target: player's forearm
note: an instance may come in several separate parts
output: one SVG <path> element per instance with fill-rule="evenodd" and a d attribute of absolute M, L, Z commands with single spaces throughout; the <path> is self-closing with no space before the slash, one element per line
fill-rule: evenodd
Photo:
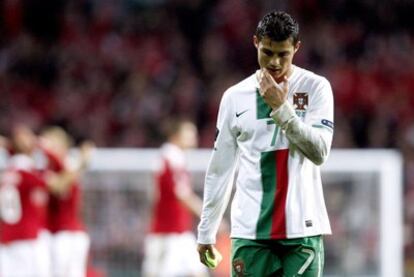
<path fill-rule="evenodd" d="M 323 129 L 315 128 L 302 122 L 293 109 L 287 102 L 271 114 L 272 117 L 279 126 L 284 130 L 285 134 L 291 143 L 295 145 L 307 158 L 317 165 L 321 165 L 325 161 L 328 156 L 330 148 L 332 134 L 328 133 L 330 131 Z"/>
<path fill-rule="evenodd" d="M 198 227 L 198 243 L 205 244 L 215 244 L 216 240 L 216 235 L 222 218 L 228 203 L 230 197 L 231 191 L 231 185 L 222 185 L 222 188 L 209 195 L 204 197 L 203 206 L 203 210 L 201 214 L 201 218 L 200 223 Z"/>
<path fill-rule="evenodd" d="M 70 177 L 65 174 L 49 173 L 46 177 L 46 183 L 48 187 L 48 188 L 53 194 L 61 196 L 65 194 L 67 191 L 68 183 L 67 179 Z"/>
<path fill-rule="evenodd" d="M 237 157 L 235 147 L 230 145 L 226 147 L 223 145 L 218 144 L 214 152 L 207 171 L 205 181 L 204 190 L 203 209 L 201 215 L 201 220 L 198 229 L 198 242 L 202 244 L 214 244 L 216 239 L 216 235 L 222 218 L 227 206 L 230 196 L 233 182 L 235 161 Z"/>
<path fill-rule="evenodd" d="M 64 196 L 69 190 L 72 185 L 79 177 L 78 173 L 74 171 L 66 170 L 62 171 L 64 172 L 48 174 L 50 175 L 46 178 L 46 182 L 51 192 L 57 195 Z"/>
<path fill-rule="evenodd" d="M 77 170 L 79 174 L 82 174 L 85 170 L 86 172 L 87 167 L 90 162 L 92 155 L 95 149 L 95 145 L 93 142 L 89 141 L 86 141 L 82 143 L 79 149 L 78 167 Z"/>
<path fill-rule="evenodd" d="M 179 198 L 180 200 L 184 205 L 187 208 L 196 216 L 199 218 L 200 218 L 202 209 L 202 201 L 196 194 L 192 193 L 190 195 L 183 197 Z"/>
<path fill-rule="evenodd" d="M 291 143 L 297 146 L 306 157 L 310 160 L 317 165 L 323 164 L 326 160 L 328 156 L 329 152 L 329 148 L 327 140 L 321 132 L 321 130 L 316 129 L 311 126 L 305 124 L 298 119 L 290 122 L 286 130 L 286 135 Z"/>

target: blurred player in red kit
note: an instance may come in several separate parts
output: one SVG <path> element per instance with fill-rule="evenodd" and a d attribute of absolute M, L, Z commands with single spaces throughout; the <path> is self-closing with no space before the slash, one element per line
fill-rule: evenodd
<path fill-rule="evenodd" d="M 46 277 L 51 276 L 50 267 L 50 258 L 48 246 L 48 236 L 46 230 L 46 217 L 48 198 L 48 187 L 41 174 L 35 168 L 35 164 L 32 155 L 37 143 L 37 139 L 30 129 L 24 126 L 17 126 L 13 131 L 10 145 L 13 152 L 7 167 L 0 180 L 0 240 L 1 244 L 0 249 L 0 276 L 5 277 L 25 276 L 42 277 Z"/>
<path fill-rule="evenodd" d="M 80 218 L 81 191 L 79 183 L 79 179 L 85 168 L 89 160 L 93 145 L 87 142 L 82 144 L 79 150 L 79 155 L 77 159 L 70 158 L 68 152 L 72 144 L 72 140 L 68 134 L 60 127 L 51 127 L 42 132 L 41 139 L 42 148 L 47 158 L 48 163 L 47 168 L 52 171 L 61 175 L 55 175 L 54 181 L 60 189 L 57 193 L 52 193 L 49 197 L 48 220 L 48 226 L 52 236 L 51 244 L 52 268 L 53 276 L 78 277 L 85 276 L 90 239 Z"/>
<path fill-rule="evenodd" d="M 195 249 L 196 245 L 195 237 L 192 231 L 193 227 L 193 215 L 199 216 L 201 209 L 201 199 L 193 192 L 185 156 L 185 150 L 197 146 L 197 130 L 194 124 L 185 120 L 171 120 L 166 125 L 165 131 L 167 138 L 167 142 L 163 144 L 160 150 L 159 164 L 155 180 L 154 199 L 151 228 L 145 243 L 145 258 L 143 264 L 143 276 L 164 276 L 168 277 L 183 276 L 207 276 L 206 270 L 200 266 Z"/>

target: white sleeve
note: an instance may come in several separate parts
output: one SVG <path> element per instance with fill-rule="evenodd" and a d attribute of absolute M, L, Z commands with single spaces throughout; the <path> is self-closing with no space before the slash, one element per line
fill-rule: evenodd
<path fill-rule="evenodd" d="M 218 115 L 216 139 L 214 144 L 214 148 L 205 177 L 203 207 L 200 222 L 198 226 L 198 243 L 205 244 L 214 244 L 216 239 L 216 234 L 223 215 L 225 211 L 230 198 L 234 175 L 234 169 L 236 161 L 237 153 L 236 134 L 237 136 L 236 128 L 233 126 L 235 114 L 228 93 L 225 93 L 221 101 Z"/>
<path fill-rule="evenodd" d="M 317 165 L 321 164 L 325 161 L 329 154 L 331 146 L 333 134 L 333 98 L 331 86 L 325 78 L 319 85 L 310 101 L 304 122 L 297 116 L 291 104 L 287 101 L 276 110 L 271 113 L 271 116 L 275 121 L 284 131 L 289 141 L 293 144 L 310 160 Z"/>

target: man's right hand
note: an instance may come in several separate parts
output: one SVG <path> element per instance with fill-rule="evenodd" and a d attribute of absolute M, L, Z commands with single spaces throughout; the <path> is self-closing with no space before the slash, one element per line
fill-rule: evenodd
<path fill-rule="evenodd" d="M 211 244 L 198 244 L 197 250 L 199 254 L 199 256 L 201 263 L 202 263 L 208 267 L 206 259 L 206 252 L 209 251 L 210 256 L 213 258 L 215 258 L 213 250 L 213 245 Z"/>

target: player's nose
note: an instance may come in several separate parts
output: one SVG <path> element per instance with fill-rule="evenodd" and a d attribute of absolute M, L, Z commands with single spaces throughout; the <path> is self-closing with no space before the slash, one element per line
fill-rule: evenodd
<path fill-rule="evenodd" d="M 276 57 L 275 57 L 271 59 L 269 63 L 270 66 L 276 69 L 280 67 L 280 58 Z"/>

